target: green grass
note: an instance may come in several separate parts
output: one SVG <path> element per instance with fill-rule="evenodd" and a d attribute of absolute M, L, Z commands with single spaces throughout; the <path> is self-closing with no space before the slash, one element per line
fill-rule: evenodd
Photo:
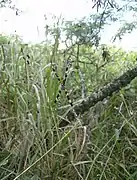
<path fill-rule="evenodd" d="M 93 180 L 137 180 L 137 149 L 136 94 L 130 96 L 130 91 L 126 92 L 122 91 L 109 99 L 106 105 L 101 104 L 102 108 L 94 107 L 84 116 L 79 117 L 79 122 L 75 122 L 64 128 L 59 127 L 60 121 L 67 117 L 62 116 L 69 108 L 66 97 L 62 95 L 60 105 L 54 103 L 58 89 L 58 82 L 52 71 L 50 64 L 50 50 L 44 47 L 44 51 L 37 55 L 40 51 L 32 48 L 31 50 L 26 48 L 26 53 L 28 50 L 31 55 L 29 65 L 22 57 L 19 44 L 11 44 L 8 49 L 5 56 L 1 48 L 0 77 L 0 179 L 14 180 L 18 179 L 23 180 L 41 180 L 45 179 L 54 180 Z M 91 70 L 84 65 L 80 67 L 85 73 L 87 89 L 91 88 L 93 92 L 93 86 L 97 87 L 98 85 L 103 84 L 102 79 L 104 71 L 101 71 L 101 77 L 97 77 L 98 82 L 91 83 L 93 79 L 89 79 Z M 67 82 L 68 86 L 74 91 L 80 88 L 77 72 L 74 72 L 74 76 L 70 76 Z M 109 64 L 105 67 L 111 70 L 107 72 L 110 75 L 106 81 L 112 78 L 113 74 L 116 74 L 118 64 L 114 65 Z M 80 96 L 80 91 L 76 91 L 76 97 Z M 87 122 L 88 126 L 85 125 L 84 121 Z M 75 87 L 76 82 L 78 87 Z"/>

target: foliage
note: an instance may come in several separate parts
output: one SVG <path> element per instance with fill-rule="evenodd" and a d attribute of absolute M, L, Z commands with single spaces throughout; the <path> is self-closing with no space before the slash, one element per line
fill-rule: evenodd
<path fill-rule="evenodd" d="M 58 65 L 58 72 L 61 76 L 64 71 L 66 58 L 71 57 L 72 66 L 69 70 L 66 87 L 70 92 L 71 98 L 75 104 L 80 100 L 88 96 L 89 93 L 93 92 L 116 77 L 120 76 L 124 72 L 136 65 L 137 52 L 126 52 L 121 49 L 104 45 L 101 45 L 95 48 L 89 44 L 77 44 L 69 47 L 71 51 L 66 51 L 57 48 L 56 40 L 53 45 L 45 43 L 38 45 L 33 45 L 25 44 L 17 37 L 4 37 L 2 36 L 0 40 L 1 44 L 0 59 L 0 87 L 1 85 L 0 99 L 0 179 L 64 179 L 121 179 L 136 179 L 136 135 L 136 79 L 127 87 L 121 90 L 120 93 L 116 93 L 111 97 L 99 103 L 88 112 L 79 118 L 77 122 L 72 122 L 70 126 L 60 127 L 61 120 L 67 120 L 64 115 L 69 108 L 67 100 L 63 93 L 57 104 L 54 103 L 58 89 L 58 81 L 52 71 L 51 64 L 51 60 Z M 105 50 L 107 53 L 106 59 L 102 56 Z"/>
<path fill-rule="evenodd" d="M 0 0 L 0 7 L 4 7 L 8 4 L 11 4 L 12 1 L 10 0 Z"/>
<path fill-rule="evenodd" d="M 71 65 L 68 71 L 66 83 L 66 88 L 74 104 L 77 104 L 89 95 L 121 75 L 128 70 L 137 65 L 137 52 L 127 52 L 121 49 L 103 44 L 100 44 L 100 30 L 107 24 L 120 18 L 116 13 L 118 5 L 113 8 L 115 2 L 107 1 L 103 4 L 107 8 L 100 13 L 92 15 L 88 18 L 84 18 L 80 20 L 63 22 L 60 17 L 55 25 L 47 27 L 46 41 L 41 44 L 32 45 L 26 44 L 17 36 L 6 37 L 2 35 L 0 38 L 0 101 L 0 179 L 18 179 L 22 180 L 27 179 L 70 179 L 74 180 L 81 179 L 97 179 L 101 180 L 106 179 L 124 180 L 122 179 L 134 180 L 137 178 L 136 167 L 137 129 L 136 114 L 136 92 L 137 82 L 135 78 L 126 88 L 121 89 L 119 93 L 115 93 L 103 101 L 98 103 L 87 112 L 73 119 L 67 127 L 68 121 L 66 114 L 71 108 L 64 92 L 56 104 L 55 101 L 59 86 L 57 78 L 52 70 L 51 64 L 57 65 L 59 77 L 63 77 L 67 62 L 68 60 Z M 128 29 L 130 33 L 136 25 L 131 26 L 126 21 L 126 27 L 120 31 L 119 37 Z M 99 6 L 104 1 L 95 1 L 95 5 Z M 59 46 L 63 43 L 63 49 Z"/>
<path fill-rule="evenodd" d="M 91 0 L 95 3 L 94 4 L 92 8 L 95 8 L 96 7 L 98 12 L 99 8 L 107 8 L 105 7 L 110 8 L 110 7 L 113 8 L 117 8 L 117 2 L 115 1 L 110 0 L 112 1 L 109 0 L 105 1 L 106 0 Z"/>
<path fill-rule="evenodd" d="M 16 7 L 15 6 L 12 1 L 13 0 L 0 0 L 0 8 L 9 8 L 15 11 L 17 16 L 18 15 L 23 11 L 20 10 Z"/>
<path fill-rule="evenodd" d="M 109 11 L 112 12 L 108 14 L 111 14 L 113 12 L 115 15 L 116 16 L 112 18 L 112 21 L 118 21 L 120 22 L 120 26 L 117 33 L 115 34 L 113 38 L 113 42 L 117 39 L 121 40 L 125 34 L 130 33 L 135 29 L 136 29 L 136 23 L 137 25 L 136 18 L 137 8 L 137 4 L 136 0 L 130 0 L 132 1 L 126 0 L 117 1 L 101 0 L 93 0 L 94 4 L 93 8 L 97 7 L 97 11 L 100 10 L 100 11 L 103 10 L 105 12 Z M 131 20 L 127 21 L 127 18 L 124 17 L 128 14 L 131 15 Z M 126 20 L 126 21 L 124 20 L 125 18 Z M 113 22 L 112 23 L 113 25 Z"/>

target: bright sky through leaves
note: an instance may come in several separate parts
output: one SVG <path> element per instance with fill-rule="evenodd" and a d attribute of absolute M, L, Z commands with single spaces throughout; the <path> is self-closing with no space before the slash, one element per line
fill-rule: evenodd
<path fill-rule="evenodd" d="M 44 18 L 44 14 L 48 15 L 53 14 L 57 15 L 58 17 L 61 13 L 65 19 L 70 20 L 71 20 L 75 18 L 80 18 L 87 15 L 91 14 L 94 10 L 94 13 L 96 9 L 92 9 L 93 4 L 91 0 L 38 0 L 13 0 L 14 4 L 20 9 L 24 11 L 20 16 L 16 16 L 15 12 L 9 9 L 1 9 L 0 12 L 0 33 L 5 33 L 12 34 L 16 31 L 18 35 L 22 36 L 25 42 L 41 42 L 45 38 L 44 31 L 45 22 Z M 137 37 L 137 32 L 135 31 L 131 34 L 129 34 L 124 37 L 121 43 L 117 41 L 115 44 L 124 48 L 125 49 L 137 49 L 137 44 L 135 40 L 136 35 Z M 110 44 L 110 41 L 112 37 L 117 30 L 119 26 L 117 22 L 109 27 L 106 27 L 103 34 L 102 39 L 102 43 L 106 43 Z M 131 18 L 133 17 L 128 16 L 127 15 L 126 19 Z"/>

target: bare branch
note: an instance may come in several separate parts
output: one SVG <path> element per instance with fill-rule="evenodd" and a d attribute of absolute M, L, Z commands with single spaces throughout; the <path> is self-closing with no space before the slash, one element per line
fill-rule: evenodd
<path fill-rule="evenodd" d="M 74 110 L 78 116 L 79 115 L 82 114 L 87 111 L 97 103 L 105 98 L 109 97 L 107 96 L 112 96 L 112 94 L 117 92 L 122 88 L 126 86 L 136 77 L 137 77 L 137 67 L 136 67 L 133 69 L 129 70 L 122 75 L 118 78 L 113 81 L 113 82 L 108 84 L 101 89 L 95 92 L 88 97 L 82 100 L 81 101 L 80 103 L 74 106 Z M 67 114 L 68 119 L 71 121 L 75 119 L 75 117 L 72 111 L 69 111 Z"/>

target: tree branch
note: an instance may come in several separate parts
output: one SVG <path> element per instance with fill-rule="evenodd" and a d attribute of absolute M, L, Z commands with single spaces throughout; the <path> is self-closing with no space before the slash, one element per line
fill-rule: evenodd
<path fill-rule="evenodd" d="M 136 67 L 133 69 L 129 70 L 119 77 L 120 78 L 114 79 L 114 81 L 113 82 L 108 84 L 99 90 L 95 92 L 86 98 L 82 100 L 81 101 L 80 103 L 74 106 L 74 110 L 78 116 L 79 115 L 82 114 L 87 111 L 97 103 L 105 98 L 109 97 L 107 96 L 112 96 L 113 93 L 117 92 L 122 88 L 128 85 L 137 75 L 137 67 Z M 71 121 L 75 119 L 75 115 L 74 115 L 73 111 L 69 111 L 67 114 L 69 121 Z"/>

